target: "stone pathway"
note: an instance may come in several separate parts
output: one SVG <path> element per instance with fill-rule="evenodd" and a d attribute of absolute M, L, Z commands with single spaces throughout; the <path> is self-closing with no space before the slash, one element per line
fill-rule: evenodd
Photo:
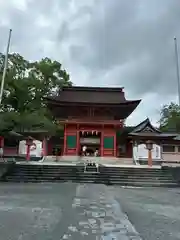
<path fill-rule="evenodd" d="M 73 202 L 72 206 L 74 213 L 76 216 L 76 224 L 69 223 L 68 229 L 64 234 L 61 239 L 66 239 L 73 240 L 78 239 L 101 240 L 142 240 L 138 233 L 128 219 L 127 215 L 123 213 L 119 204 L 113 197 L 108 190 L 106 186 L 102 185 L 78 185 L 76 192 L 76 196 Z"/>

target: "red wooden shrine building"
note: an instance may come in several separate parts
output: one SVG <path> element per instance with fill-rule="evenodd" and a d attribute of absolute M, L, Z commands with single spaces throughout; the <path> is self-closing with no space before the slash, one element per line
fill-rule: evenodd
<path fill-rule="evenodd" d="M 48 106 L 51 110 L 53 114 L 59 121 L 59 123 L 64 125 L 64 138 L 63 155 L 78 155 L 80 152 L 83 145 L 90 146 L 99 150 L 100 156 L 112 156 L 116 157 L 118 153 L 117 146 L 117 131 L 123 127 L 124 120 L 133 112 L 140 102 L 140 100 L 130 101 L 126 100 L 123 88 L 77 87 L 63 87 L 57 97 L 47 97 Z"/>
<path fill-rule="evenodd" d="M 126 100 L 124 93 L 123 88 L 105 88 L 83 87 L 64 87 L 56 97 L 47 97 L 47 103 L 49 108 L 54 116 L 59 122 L 59 124 L 64 126 L 63 136 L 58 134 L 54 136 L 47 132 L 43 132 L 40 130 L 28 131 L 27 133 L 23 132 L 23 139 L 25 135 L 30 136 L 43 142 L 43 156 L 50 155 L 48 156 L 56 155 L 54 149 L 58 149 L 58 155 L 79 155 L 82 147 L 85 145 L 94 149 L 98 149 L 101 156 L 139 159 L 144 158 L 142 155 L 142 144 L 149 140 L 153 141 L 156 145 L 154 149 L 159 149 L 159 154 L 153 156 L 156 158 L 167 161 L 172 161 L 176 160 L 180 161 L 180 134 L 173 132 L 168 132 L 164 133 L 153 127 L 148 119 L 133 127 L 128 127 L 124 126 L 124 120 L 133 112 L 140 102 L 140 100 L 130 101 Z M 3 156 L 18 156 L 19 142 L 21 138 L 18 134 L 10 134 L 10 137 L 0 137 L 0 147 L 3 147 Z M 157 154 L 156 150 L 153 154 Z"/>

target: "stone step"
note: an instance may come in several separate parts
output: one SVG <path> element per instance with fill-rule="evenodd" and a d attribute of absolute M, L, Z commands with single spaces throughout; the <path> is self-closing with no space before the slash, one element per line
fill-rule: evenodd
<path fill-rule="evenodd" d="M 7 180 L 7 181 L 12 182 L 49 182 L 66 182 L 68 181 L 86 183 L 97 183 L 101 184 L 103 183 L 109 185 L 115 185 L 126 186 L 145 187 L 178 187 L 179 185 L 178 186 L 176 182 L 158 182 L 150 181 L 146 182 L 136 181 L 102 181 L 98 179 L 91 179 L 87 178 L 83 179 L 62 179 L 47 178 L 41 179 L 36 179 L 32 178 L 24 179 L 13 178 L 9 177 Z"/>
<path fill-rule="evenodd" d="M 11 176 L 16 178 L 16 177 L 20 178 L 35 177 L 33 178 L 40 177 L 38 178 L 53 177 L 66 177 L 70 179 L 71 178 L 85 178 L 89 177 L 89 178 L 93 177 L 97 177 L 102 179 L 109 179 L 113 181 L 120 180 L 131 180 L 135 181 L 139 179 L 143 181 L 156 180 L 161 181 L 168 180 L 166 181 L 171 181 L 173 180 L 172 177 L 159 176 L 155 177 L 137 177 L 135 178 L 131 176 L 126 177 L 118 176 L 110 176 L 99 173 L 94 173 L 90 172 L 89 173 L 71 174 L 67 173 L 59 174 L 60 173 L 55 174 L 51 174 L 47 173 L 39 174 L 33 173 L 27 174 L 21 173 L 23 174 L 12 174 Z M 97 176 L 95 175 L 97 174 Z"/>
<path fill-rule="evenodd" d="M 148 177 L 172 177 L 172 174 L 167 172 L 160 172 L 162 171 L 156 172 L 151 172 L 147 173 L 135 172 L 130 173 L 128 172 L 117 172 L 101 171 L 101 169 L 99 169 L 99 171 L 101 174 L 102 175 L 107 175 L 115 177 L 127 177 L 129 176 L 134 178 L 141 177 L 141 178 Z M 24 174 L 49 174 L 76 174 L 84 172 L 84 168 L 80 169 L 42 169 L 31 169 L 15 170 L 11 173 Z M 88 171 L 92 172 L 92 170 L 88 170 L 87 168 L 87 173 Z M 93 172 L 96 172 L 96 169 L 94 169 Z"/>
<path fill-rule="evenodd" d="M 137 179 L 167 179 L 171 180 L 172 178 L 172 176 L 143 176 L 145 177 L 137 176 L 130 176 L 132 175 L 126 176 L 121 176 L 115 175 L 117 176 L 112 175 L 109 175 L 110 178 L 115 179 L 121 178 L 122 179 L 132 179 L 136 180 Z"/>
<path fill-rule="evenodd" d="M 95 162 L 103 164 L 134 164 L 134 163 L 133 159 L 129 158 L 125 159 L 124 158 L 106 157 L 92 157 L 84 156 L 86 157 L 74 156 L 61 156 L 58 158 L 60 163 L 61 162 L 65 161 L 66 162 L 86 162 L 88 161 Z M 57 158 L 55 157 L 57 156 L 47 156 L 45 157 L 44 158 L 44 162 L 54 162 Z"/>
<path fill-rule="evenodd" d="M 103 170 L 100 168 L 99 167 L 99 171 L 103 173 L 106 173 L 115 175 L 119 174 L 117 175 L 138 175 L 138 174 L 142 176 L 145 175 L 152 175 L 161 174 L 165 175 L 166 174 L 171 174 L 167 171 L 160 171 L 162 170 L 156 171 L 130 171 L 126 170 L 122 171 L 117 171 Z"/>
<path fill-rule="evenodd" d="M 139 182 L 135 181 L 129 182 L 123 181 L 125 182 L 117 182 L 119 181 L 111 183 L 110 184 L 110 185 L 114 185 L 127 186 L 142 187 L 172 187 L 170 188 L 174 187 L 178 187 L 180 186 L 176 183 L 172 182 L 165 183 L 157 182 Z"/>
<path fill-rule="evenodd" d="M 102 180 L 102 178 L 98 176 L 83 176 L 85 177 L 81 176 L 40 176 L 42 177 L 36 176 L 31 175 L 29 176 L 25 176 L 21 177 L 17 176 L 13 176 L 7 177 L 7 179 L 11 178 L 12 179 L 35 179 L 33 180 L 39 179 L 43 180 L 44 179 L 66 179 L 67 181 L 70 180 L 70 181 L 73 180 L 78 180 L 93 179 L 97 179 Z"/>
<path fill-rule="evenodd" d="M 166 171 L 159 169 L 157 170 L 153 169 L 155 170 L 143 169 L 134 169 L 136 168 L 130 169 L 126 169 L 122 168 L 114 170 L 115 169 L 105 169 L 101 168 L 101 166 L 98 168 L 102 171 L 100 172 L 106 172 L 115 174 L 117 173 L 121 174 L 119 173 L 129 173 L 129 174 L 133 173 L 131 174 L 136 173 L 140 173 L 144 174 L 149 173 L 157 173 L 161 172 L 166 173 L 170 171 Z"/>
<path fill-rule="evenodd" d="M 125 177 L 130 176 L 134 177 L 134 178 L 139 176 L 142 177 L 170 177 L 173 175 L 170 173 L 165 173 L 161 172 L 151 173 L 131 173 L 125 172 L 121 173 L 105 172 L 104 172 L 99 169 L 99 172 L 103 175 L 116 176 Z M 67 174 L 74 173 L 72 174 L 80 173 L 84 172 L 84 169 L 71 169 L 67 170 L 57 169 L 58 170 L 53 169 L 47 170 L 48 169 L 36 170 L 31 170 L 27 169 L 29 170 L 13 171 L 11 172 L 13 173 L 22 174 L 20 173 L 28 174 L 32 173 L 37 174 L 43 174 L 41 173 L 54 174 L 58 173 L 61 174 Z M 90 170 L 87 169 L 87 172 L 96 172 L 96 169 Z"/>
<path fill-rule="evenodd" d="M 152 179 L 154 178 L 150 179 L 145 179 L 137 178 L 136 180 L 131 178 L 127 179 L 123 179 L 119 178 L 120 179 L 115 179 L 110 177 L 109 179 L 108 177 L 108 180 L 114 183 L 115 182 L 125 182 L 123 181 L 130 182 L 135 182 L 133 181 L 138 182 L 144 182 L 142 183 L 151 182 L 175 182 L 175 181 L 168 179 Z"/>
<path fill-rule="evenodd" d="M 55 171 L 57 172 L 44 171 L 40 172 L 32 171 L 26 171 L 16 172 L 16 171 L 11 173 L 12 176 L 17 176 L 21 177 L 26 176 L 70 176 L 68 177 L 75 176 L 90 176 L 94 174 L 98 174 L 103 177 L 106 177 L 114 179 L 152 179 L 172 179 L 172 175 L 141 175 L 143 176 L 137 175 L 116 175 L 98 172 L 94 171 L 78 172 L 73 172 L 71 171 L 67 172 L 63 172 Z"/>
<path fill-rule="evenodd" d="M 169 169 L 164 170 L 160 169 L 155 169 L 129 168 L 131 167 L 126 168 L 106 167 L 100 166 L 99 169 L 100 173 L 92 172 L 97 169 L 88 169 L 92 171 L 84 172 L 84 166 L 61 166 L 57 165 L 53 166 L 43 165 L 35 165 L 25 164 L 23 165 L 15 165 L 12 171 L 9 171 L 3 179 L 4 181 L 25 182 L 63 182 L 68 181 L 86 183 L 116 184 L 123 186 L 123 185 L 134 186 L 170 186 L 178 185 L 175 181 Z"/>
<path fill-rule="evenodd" d="M 119 169 L 119 171 L 115 171 L 111 169 L 109 170 L 108 168 L 104 169 L 103 169 L 100 167 L 99 166 L 99 171 L 103 174 L 105 174 L 117 176 L 142 176 L 140 177 L 147 176 L 171 176 L 171 174 L 167 169 L 166 171 L 164 170 L 158 169 L 160 170 L 152 170 L 154 171 L 147 170 L 143 171 L 138 169 L 130 169 L 132 170 L 126 169 Z M 15 166 L 14 171 L 21 172 L 29 173 L 33 172 L 38 173 L 40 174 L 41 172 L 54 173 L 67 173 L 78 172 L 82 172 L 84 171 L 84 167 L 65 167 L 67 168 L 61 167 L 40 167 L 40 168 L 35 166 L 31 167 L 27 166 L 26 168 L 25 166 L 20 168 L 16 167 Z"/>
<path fill-rule="evenodd" d="M 172 176 L 171 173 L 156 172 L 154 173 L 155 172 L 147 173 L 143 173 L 133 172 L 135 173 L 131 172 L 133 173 L 123 172 L 118 172 L 120 173 L 114 172 L 106 172 L 99 170 L 101 173 L 110 175 L 119 176 L 139 176 L 143 177 L 144 176 L 152 176 L 150 177 L 157 176 Z"/>

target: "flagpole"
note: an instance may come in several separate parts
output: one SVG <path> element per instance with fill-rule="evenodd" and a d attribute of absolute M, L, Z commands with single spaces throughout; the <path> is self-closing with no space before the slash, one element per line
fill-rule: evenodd
<path fill-rule="evenodd" d="M 4 86 L 5 79 L 7 70 L 8 62 L 8 57 L 10 44 L 11 38 L 12 29 L 10 29 L 9 32 L 9 34 L 7 46 L 5 58 L 4 65 L 3 73 L 2 78 L 0 90 L 0 104 L 1 106 L 3 96 Z"/>
<path fill-rule="evenodd" d="M 178 49 L 177 40 L 175 36 L 174 38 L 174 42 L 175 50 L 175 55 L 176 65 L 177 79 L 178 89 L 178 93 L 179 107 L 180 105 L 180 81 L 179 68 L 179 64 Z"/>

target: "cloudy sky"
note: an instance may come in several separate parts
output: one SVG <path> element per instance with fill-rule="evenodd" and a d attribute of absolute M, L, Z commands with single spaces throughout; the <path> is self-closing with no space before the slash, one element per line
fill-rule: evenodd
<path fill-rule="evenodd" d="M 18 52 L 30 60 L 36 60 L 46 56 L 59 60 L 65 69 L 70 73 L 71 79 L 76 85 L 99 86 L 112 86 L 125 87 L 126 99 L 142 99 L 142 102 L 132 115 L 128 118 L 128 124 L 137 124 L 148 116 L 153 123 L 157 123 L 161 106 L 172 101 L 177 101 L 177 84 L 174 51 L 174 36 L 176 36 L 180 47 L 180 0 L 0 0 L 0 30 L 1 34 L 0 43 L 0 51 L 4 51 L 7 40 L 8 32 L 9 27 L 13 29 L 12 36 L 11 52 Z"/>

